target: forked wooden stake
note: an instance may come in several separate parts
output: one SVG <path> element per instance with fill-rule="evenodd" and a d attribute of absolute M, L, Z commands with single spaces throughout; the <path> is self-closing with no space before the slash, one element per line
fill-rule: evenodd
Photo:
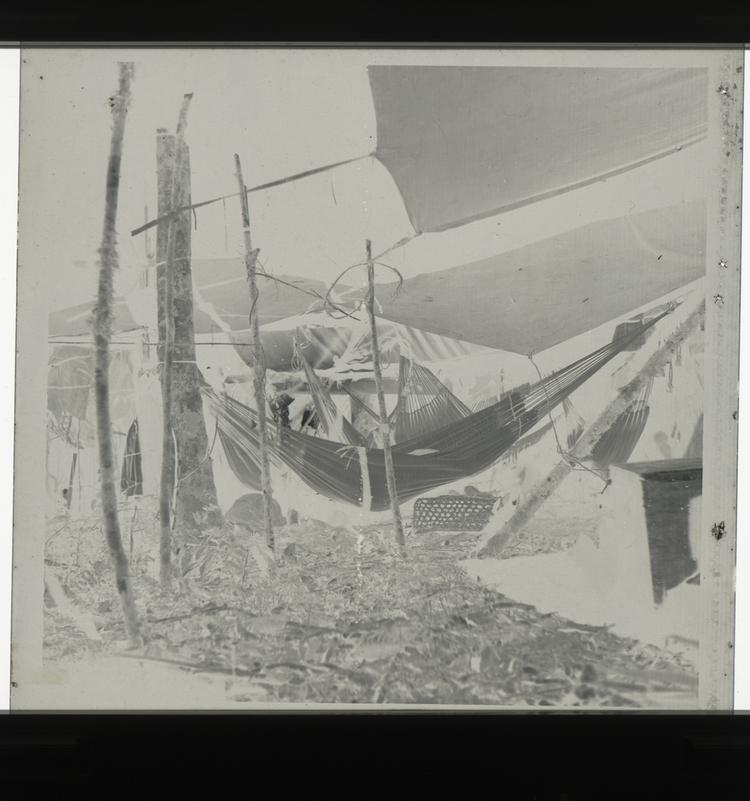
<path fill-rule="evenodd" d="M 241 205 L 242 221 L 245 250 L 245 262 L 249 289 L 250 309 L 249 314 L 250 334 L 255 362 L 253 371 L 255 400 L 258 418 L 258 426 L 264 523 L 266 545 L 274 553 L 275 541 L 272 519 L 272 506 L 273 500 L 270 473 L 270 463 L 268 451 L 268 436 L 266 414 L 265 383 L 265 366 L 259 330 L 258 297 L 256 270 L 258 251 L 252 248 L 247 190 L 244 182 L 239 155 L 235 154 L 235 164 Z"/>
<path fill-rule="evenodd" d="M 109 373 L 114 271 L 118 265 L 116 245 L 116 224 L 123 140 L 127 112 L 130 100 L 130 85 L 133 69 L 132 63 L 120 63 L 119 92 L 110 100 L 113 116 L 113 126 L 106 181 L 105 208 L 99 270 L 98 294 L 94 317 L 95 359 L 95 391 L 102 508 L 107 542 L 115 571 L 116 586 L 121 603 L 128 637 L 135 645 L 141 642 L 139 623 L 132 593 L 128 560 L 123 548 L 117 508 L 116 476 L 114 462 L 109 387 Z"/>
<path fill-rule="evenodd" d="M 402 555 L 406 556 L 406 546 L 400 509 L 398 501 L 390 438 L 391 435 L 383 389 L 382 375 L 379 357 L 379 350 L 376 319 L 374 309 L 375 296 L 374 263 L 372 257 L 371 240 L 366 240 L 366 255 L 368 274 L 367 308 L 370 326 L 374 377 L 378 402 L 380 425 L 383 437 L 383 444 L 385 468 L 387 487 L 391 504 L 396 542 Z"/>

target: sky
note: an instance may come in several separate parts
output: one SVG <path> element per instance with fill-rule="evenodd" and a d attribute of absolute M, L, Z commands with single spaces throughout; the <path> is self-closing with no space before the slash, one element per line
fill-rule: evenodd
<path fill-rule="evenodd" d="M 371 155 L 376 147 L 375 114 L 366 70 L 368 63 L 445 63 L 456 56 L 410 52 L 338 50 L 147 50 L 58 49 L 24 51 L 21 80 L 20 261 L 32 260 L 55 278 L 47 284 L 50 308 L 61 308 L 93 297 L 96 281 L 96 253 L 101 235 L 105 175 L 111 125 L 107 99 L 117 86 L 117 61 L 132 60 L 135 64 L 133 99 L 126 126 L 118 223 L 121 288 L 132 284 L 145 257 L 144 236 L 131 237 L 129 231 L 143 222 L 145 205 L 155 215 L 156 176 L 155 137 L 157 127 L 174 130 L 183 93 L 193 92 L 186 135 L 191 152 L 193 202 L 237 191 L 233 154 L 240 154 L 246 184 L 252 185 L 345 159 L 365 157 L 344 167 L 250 196 L 252 240 L 269 272 L 309 276 L 330 282 L 349 265 L 361 261 L 368 237 L 376 254 L 413 233 L 400 193 L 386 168 Z M 446 232 L 421 236 L 387 257 L 406 276 L 447 268 L 509 250 L 591 222 L 704 196 L 708 173 L 705 143 L 639 169 L 571 193 Z M 243 249 L 237 199 L 199 210 L 192 243 L 193 257 L 241 256 Z M 503 51 L 492 55 L 493 63 L 503 63 Z M 683 54 L 676 54 L 677 63 L 693 63 Z"/>

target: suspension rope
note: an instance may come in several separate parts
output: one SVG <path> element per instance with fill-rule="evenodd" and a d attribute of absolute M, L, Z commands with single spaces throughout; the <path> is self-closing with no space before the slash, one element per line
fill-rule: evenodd
<path fill-rule="evenodd" d="M 547 394 L 547 412 L 555 439 L 558 453 L 562 458 L 573 470 L 586 471 L 600 479 L 604 484 L 604 488 L 602 492 L 610 485 L 610 480 L 587 466 L 580 460 L 572 454 L 572 452 L 563 448 L 558 433 L 556 425 L 551 412 L 551 407 L 549 401 L 549 397 Z M 529 352 L 528 357 L 535 369 L 545 389 L 545 394 L 547 393 L 546 386 L 541 372 L 533 357 L 533 353 Z"/>

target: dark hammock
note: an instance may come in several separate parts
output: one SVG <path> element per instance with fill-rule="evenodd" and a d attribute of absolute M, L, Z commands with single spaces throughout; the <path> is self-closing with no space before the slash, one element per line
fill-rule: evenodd
<path fill-rule="evenodd" d="M 641 391 L 636 399 L 623 413 L 619 415 L 615 422 L 602 436 L 592 450 L 592 459 L 600 467 L 608 467 L 612 465 L 627 462 L 630 458 L 645 428 L 649 415 L 649 409 L 648 402 L 654 380 L 650 380 Z"/>
<path fill-rule="evenodd" d="M 489 407 L 438 429 L 411 438 L 394 446 L 392 452 L 398 498 L 401 503 L 436 488 L 481 473 L 493 464 L 546 415 L 639 336 L 666 315 L 666 311 L 621 339 L 610 343 L 531 386 L 519 402 L 508 397 Z M 324 496 L 358 506 L 364 505 L 375 511 L 382 511 L 389 506 L 383 451 L 311 437 L 287 429 L 269 442 L 274 463 L 288 466 L 310 487 Z M 253 488 L 258 488 L 258 442 L 255 412 L 234 399 L 219 396 L 205 389 L 217 417 L 220 437 L 231 466 L 240 481 Z"/>

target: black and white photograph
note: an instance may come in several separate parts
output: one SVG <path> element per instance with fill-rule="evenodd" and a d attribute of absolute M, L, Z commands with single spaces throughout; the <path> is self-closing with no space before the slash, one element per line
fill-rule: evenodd
<path fill-rule="evenodd" d="M 13 709 L 115 710 L 425 708 L 672 710 L 731 709 L 737 442 L 743 51 L 730 49 L 70 48 L 21 50 L 18 299 L 11 704 Z"/>

